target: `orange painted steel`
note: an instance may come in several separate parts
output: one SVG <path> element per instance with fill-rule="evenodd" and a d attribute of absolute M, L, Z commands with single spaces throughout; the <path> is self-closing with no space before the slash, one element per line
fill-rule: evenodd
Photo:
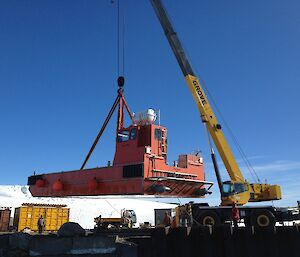
<path fill-rule="evenodd" d="M 177 166 L 171 166 L 167 164 L 167 129 L 158 125 L 150 124 L 149 125 L 137 126 L 133 125 L 118 132 L 113 166 L 80 170 L 53 173 L 37 175 L 29 177 L 28 183 L 31 192 L 33 196 L 69 196 L 92 195 L 150 195 L 173 196 L 187 197 L 200 196 L 198 192 L 205 185 L 204 170 L 204 166 L 200 157 L 195 155 L 181 155 Z M 120 136 L 122 133 L 128 136 L 128 140 Z"/>
<path fill-rule="evenodd" d="M 212 186 L 212 182 L 206 182 L 204 175 L 204 165 L 201 157 L 196 155 L 180 155 L 178 159 L 178 163 L 171 166 L 167 163 L 167 128 L 145 121 L 143 124 L 135 125 L 133 116 L 125 99 L 123 92 L 123 88 L 119 87 L 118 95 L 111 109 L 81 167 L 81 169 L 72 171 L 50 173 L 30 176 L 28 180 L 29 189 L 33 196 L 40 196 L 49 197 L 56 196 L 60 197 L 67 196 L 120 195 L 152 195 L 186 197 L 202 196 L 207 192 L 204 187 L 205 185 Z M 118 110 L 116 141 L 116 149 L 112 166 L 88 169 L 84 169 L 86 163 L 93 152 L 104 130 L 117 106 Z M 124 128 L 124 105 L 133 124 L 127 128 Z"/>

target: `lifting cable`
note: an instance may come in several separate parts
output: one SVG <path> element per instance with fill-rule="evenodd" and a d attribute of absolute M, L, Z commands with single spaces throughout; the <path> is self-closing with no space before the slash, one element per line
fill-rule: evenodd
<path fill-rule="evenodd" d="M 115 208 L 106 198 L 105 200 L 109 206 L 113 209 L 113 211 L 119 214 L 120 214 L 120 211 Z"/>
<path fill-rule="evenodd" d="M 120 76 L 124 76 L 125 70 L 125 39 L 124 41 L 125 35 L 125 21 L 123 11 L 121 13 L 120 8 L 120 0 L 116 0 L 117 8 L 117 73 L 118 77 Z"/>
<path fill-rule="evenodd" d="M 229 132 L 230 135 L 233 140 L 234 143 L 243 160 L 246 165 L 246 166 L 255 182 L 260 182 L 260 180 L 255 170 L 251 164 L 245 153 L 242 148 L 237 138 L 234 134 L 232 130 L 229 126 L 213 98 L 212 95 L 206 86 L 205 82 L 199 77 L 200 81 L 211 100 L 217 112 L 223 123 Z"/>
<path fill-rule="evenodd" d="M 121 35 L 120 28 L 120 5 L 119 0 L 110 0 L 113 5 L 116 1 L 117 9 L 117 45 L 116 43 L 117 49 L 117 72 L 119 89 L 121 88 L 120 87 L 119 80 L 122 74 L 123 75 L 124 75 L 125 69 L 125 53 L 124 34 L 125 30 L 124 21 L 124 14 L 122 17 L 123 22 L 122 25 L 122 33 Z M 118 94 L 118 95 L 111 109 L 113 111 L 110 116 L 109 120 L 112 115 L 120 100 L 121 97 L 129 114 L 131 119 L 132 119 L 132 115 L 131 114 L 128 106 L 127 105 L 123 95 Z M 111 202 L 107 199 L 105 199 L 108 205 L 112 208 L 113 212 L 120 214 L 120 211 L 115 208 Z M 83 166 L 83 167 L 88 159 L 88 157 Z M 120 58 L 121 60 L 122 58 L 122 66 L 121 63 Z M 97 137 L 95 141 L 100 139 L 97 140 L 98 137 Z M 96 143 L 97 145 L 97 142 L 93 143 L 95 144 Z"/>
<path fill-rule="evenodd" d="M 114 112 L 119 103 L 120 95 L 118 95 L 113 104 L 99 132 L 94 141 L 92 146 L 89 151 L 80 169 L 81 170 L 83 170 L 90 157 L 94 150 L 104 131 Z"/>
<path fill-rule="evenodd" d="M 120 25 L 120 7 L 119 0 L 115 0 L 117 1 L 117 67 L 118 77 L 119 91 L 121 86 L 123 86 L 124 80 L 124 78 L 119 75 L 124 74 L 125 68 L 125 60 L 124 31 L 125 31 L 124 27 L 124 15 L 122 15 L 122 21 L 123 19 L 122 28 L 122 32 L 121 34 Z M 115 110 L 119 103 L 121 97 L 125 105 L 126 108 L 129 113 L 131 120 L 132 116 L 128 107 L 125 100 L 123 95 L 119 93 L 112 106 L 109 113 L 102 126 L 101 129 L 98 134 L 94 141 L 92 146 L 87 155 L 80 169 L 81 170 L 83 170 L 90 157 L 93 152 L 105 129 Z M 122 83 L 119 84 L 119 83 L 122 79 Z M 111 3 L 115 2 L 112 0 Z M 121 58 L 122 60 L 122 65 L 121 62 Z"/>

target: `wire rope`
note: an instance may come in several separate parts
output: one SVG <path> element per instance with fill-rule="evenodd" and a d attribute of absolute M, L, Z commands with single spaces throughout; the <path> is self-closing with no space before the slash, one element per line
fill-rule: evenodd
<path fill-rule="evenodd" d="M 229 131 L 230 135 L 232 138 L 235 145 L 243 160 L 252 177 L 256 182 L 260 182 L 260 180 L 255 170 L 251 164 L 245 153 L 242 148 L 237 138 L 228 124 L 222 113 L 218 107 L 212 95 L 207 87 L 205 83 L 202 79 L 200 79 L 203 86 L 216 110 L 217 111 L 219 116 L 227 129 Z"/>

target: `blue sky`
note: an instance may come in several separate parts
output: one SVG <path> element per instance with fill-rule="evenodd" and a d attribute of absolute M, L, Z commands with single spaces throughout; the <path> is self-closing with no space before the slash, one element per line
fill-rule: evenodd
<path fill-rule="evenodd" d="M 78 169 L 83 161 L 116 95 L 117 61 L 117 43 L 116 5 L 109 0 L 25 1 L 1 0 L 0 5 L 0 111 L 1 118 L 0 141 L 1 184 L 25 184 L 28 176 L 34 173 Z M 300 79 L 300 4 L 297 0 L 281 1 L 277 0 L 253 1 L 228 0 L 202 1 L 197 0 L 181 1 L 164 0 L 165 5 L 196 72 L 205 82 L 207 87 L 261 179 L 282 185 L 284 199 L 279 204 L 295 205 L 295 201 L 300 199 L 299 191 L 300 149 L 299 87 Z M 198 111 L 149 1 L 123 0 L 121 4 L 125 18 L 125 93 L 131 109 L 136 112 L 151 108 L 161 109 L 161 122 L 168 128 L 170 164 L 179 154 L 201 149 L 206 162 L 206 175 L 208 180 L 215 181 L 204 131 Z M 115 123 L 112 121 L 93 155 L 88 167 L 107 165 L 107 160 L 113 160 Z M 218 201 L 218 191 L 216 185 L 210 202 Z M 245 176 L 251 180 L 250 173 L 243 169 Z M 228 141 L 233 145 L 227 130 Z M 234 148 L 237 160 L 241 159 Z M 224 169 L 222 176 L 226 179 Z"/>

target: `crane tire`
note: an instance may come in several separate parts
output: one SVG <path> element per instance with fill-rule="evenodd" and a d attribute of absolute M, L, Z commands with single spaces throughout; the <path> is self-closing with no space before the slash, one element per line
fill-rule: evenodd
<path fill-rule="evenodd" d="M 211 225 L 213 226 L 222 224 L 220 218 L 216 212 L 207 210 L 209 211 L 205 211 L 198 216 L 197 221 L 201 225 Z"/>
<path fill-rule="evenodd" d="M 265 228 L 269 228 L 275 226 L 276 221 L 274 215 L 268 210 L 256 210 L 258 211 L 254 211 L 251 218 L 251 224 L 256 227 Z"/>

